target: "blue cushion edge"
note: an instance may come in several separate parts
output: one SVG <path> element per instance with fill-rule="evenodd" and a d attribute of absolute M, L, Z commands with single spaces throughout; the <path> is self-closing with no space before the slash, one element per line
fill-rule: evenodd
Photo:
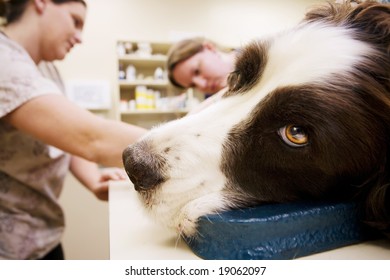
<path fill-rule="evenodd" d="M 297 258 L 361 242 L 376 237 L 376 233 L 370 230 L 360 222 L 356 205 L 351 202 L 346 203 L 293 203 L 265 205 L 243 209 L 231 210 L 218 214 L 208 215 L 200 218 L 197 230 L 198 234 L 194 237 L 184 239 L 193 252 L 203 259 L 272 260 L 278 259 L 283 260 Z"/>

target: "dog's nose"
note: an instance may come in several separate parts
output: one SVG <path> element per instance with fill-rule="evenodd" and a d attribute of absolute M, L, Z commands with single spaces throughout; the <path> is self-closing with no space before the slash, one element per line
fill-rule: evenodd
<path fill-rule="evenodd" d="M 164 164 L 165 160 L 157 155 L 152 153 L 148 143 L 143 141 L 141 141 L 126 148 L 123 153 L 123 163 L 126 171 L 131 181 L 133 182 L 134 186 L 137 191 L 143 191 L 151 189 L 164 182 L 163 172 Z"/>

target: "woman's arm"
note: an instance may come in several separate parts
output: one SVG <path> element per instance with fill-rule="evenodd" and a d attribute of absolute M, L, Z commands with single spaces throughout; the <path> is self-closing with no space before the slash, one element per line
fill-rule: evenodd
<path fill-rule="evenodd" d="M 5 120 L 18 129 L 48 144 L 70 153 L 94 162 L 109 166 L 122 166 L 122 153 L 125 147 L 139 139 L 147 130 L 142 128 L 117 121 L 108 120 L 97 116 L 90 112 L 81 108 L 60 95 L 42 95 L 28 101 L 4 117 Z"/>

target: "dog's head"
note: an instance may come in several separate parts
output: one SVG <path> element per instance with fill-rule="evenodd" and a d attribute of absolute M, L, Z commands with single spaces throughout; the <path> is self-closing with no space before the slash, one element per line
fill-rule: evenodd
<path fill-rule="evenodd" d="M 385 231 L 390 229 L 390 195 L 387 187 L 389 183 L 390 107 L 390 7 L 372 2 L 366 2 L 353 7 L 349 4 L 323 6 L 309 12 L 303 22 L 296 27 L 267 39 L 253 42 L 241 50 L 237 59 L 235 71 L 229 76 L 229 88 L 221 100 L 200 112 L 155 128 L 137 143 L 128 147 L 123 154 L 125 168 L 148 210 L 160 221 L 185 235 L 190 236 L 196 233 L 196 222 L 200 216 L 231 208 L 266 203 L 277 203 L 304 200 L 333 200 L 358 199 L 364 209 L 365 219 L 373 225 Z"/>

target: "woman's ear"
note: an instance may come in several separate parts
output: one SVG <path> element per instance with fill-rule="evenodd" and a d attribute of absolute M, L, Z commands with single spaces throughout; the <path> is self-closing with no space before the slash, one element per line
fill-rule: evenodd
<path fill-rule="evenodd" d="M 33 1 L 35 10 L 40 14 L 42 14 L 46 8 L 47 4 L 48 4 L 48 0 L 35 0 Z"/>

